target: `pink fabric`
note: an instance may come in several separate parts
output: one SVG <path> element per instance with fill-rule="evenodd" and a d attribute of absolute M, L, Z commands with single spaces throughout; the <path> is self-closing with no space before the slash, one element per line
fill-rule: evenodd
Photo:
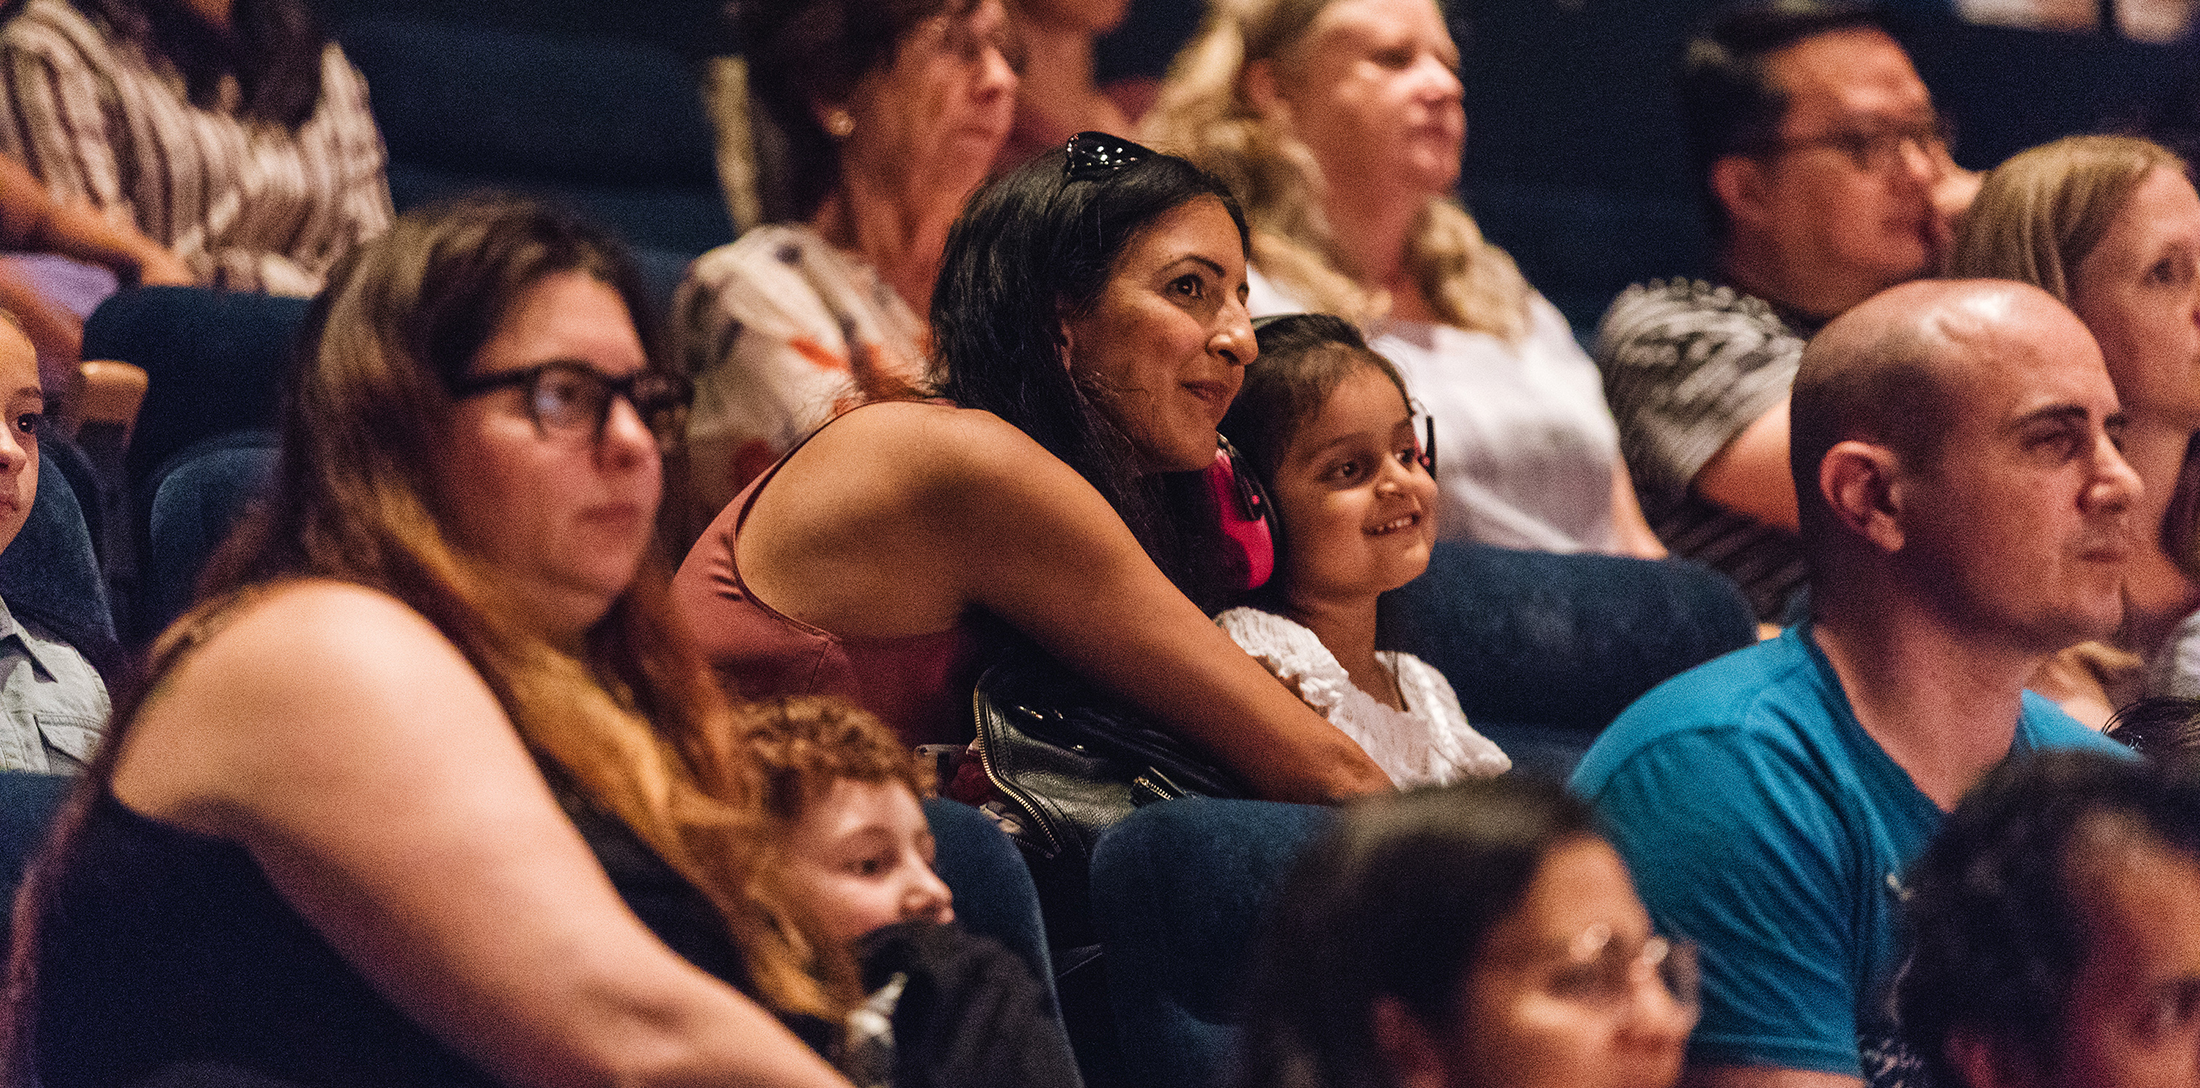
<path fill-rule="evenodd" d="M 1244 519 L 1238 488 L 1237 469 L 1226 452 L 1218 449 L 1215 459 L 1204 473 L 1219 514 L 1225 537 L 1242 551 L 1247 571 L 1245 590 L 1258 588 L 1266 583 L 1272 575 L 1275 562 L 1275 547 L 1270 525 L 1266 518 Z"/>
<path fill-rule="evenodd" d="M 785 615 L 753 596 L 734 561 L 736 537 L 758 494 L 775 476 L 784 458 L 745 488 L 714 520 L 682 564 L 673 581 L 674 603 L 731 697 L 753 699 L 812 694 L 839 695 L 871 711 L 908 744 L 965 743 L 973 736 L 970 696 L 981 663 L 975 625 L 966 622 L 944 631 L 907 637 L 869 639 L 845 637 Z"/>

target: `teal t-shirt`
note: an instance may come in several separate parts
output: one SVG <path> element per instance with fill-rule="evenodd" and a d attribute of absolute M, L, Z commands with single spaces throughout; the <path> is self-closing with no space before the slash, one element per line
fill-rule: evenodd
<path fill-rule="evenodd" d="M 1776 639 L 1734 652 L 1667 681 L 1633 704 L 1592 746 L 1572 779 L 1572 790 L 1592 804 L 1661 931 L 1699 942 L 1704 976 L 1702 1016 L 1689 1045 L 1692 1063 L 1784 1067 L 1872 1078 L 1859 1055 L 1893 1036 L 1885 995 L 1901 958 L 1901 877 L 1940 825 L 1944 814 L 1861 727 L 1827 659 L 1800 624 Z M 2027 690 L 2011 754 L 2071 746 L 2126 751 Z"/>

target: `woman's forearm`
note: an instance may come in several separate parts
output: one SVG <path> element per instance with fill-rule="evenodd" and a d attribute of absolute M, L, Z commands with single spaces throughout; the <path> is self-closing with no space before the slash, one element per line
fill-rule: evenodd
<path fill-rule="evenodd" d="M 50 252 L 111 269 L 123 285 L 191 285 L 196 279 L 179 258 L 134 228 L 118 225 L 86 205 L 54 203 L 36 223 L 25 247 Z"/>

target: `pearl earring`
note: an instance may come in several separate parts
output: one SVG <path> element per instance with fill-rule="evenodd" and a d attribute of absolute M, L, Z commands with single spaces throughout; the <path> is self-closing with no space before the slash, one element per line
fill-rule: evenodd
<path fill-rule="evenodd" d="M 824 129 L 832 138 L 844 140 L 852 134 L 856 127 L 854 117 L 845 109 L 836 109 L 829 112 L 824 121 Z"/>

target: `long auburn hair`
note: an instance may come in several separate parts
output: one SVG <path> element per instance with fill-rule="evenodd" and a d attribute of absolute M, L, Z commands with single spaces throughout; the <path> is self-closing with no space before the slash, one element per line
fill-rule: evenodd
<path fill-rule="evenodd" d="M 147 680 L 155 682 L 196 632 L 261 589 L 304 578 L 334 579 L 383 591 L 420 613 L 454 644 L 487 684 L 545 774 L 614 816 L 715 905 L 743 954 L 749 983 L 760 1000 L 781 1013 L 841 1020 L 855 997 L 817 981 L 847 974 L 832 950 L 808 939 L 785 914 L 751 894 L 760 847 L 753 763 L 736 747 L 730 710 L 670 609 L 666 562 L 653 554 L 573 655 L 518 622 L 483 561 L 452 536 L 442 487 L 454 400 L 450 389 L 522 294 L 546 276 L 575 270 L 599 279 L 625 299 L 652 365 L 664 365 L 640 278 L 615 241 L 572 217 L 516 197 L 480 196 L 409 212 L 385 236 L 348 254 L 308 313 L 284 405 L 281 454 L 272 491 L 250 511 L 210 563 L 195 606 L 157 643 Z M 117 753 L 146 691 L 119 700 L 114 724 L 20 903 L 9 991 L 16 1012 L 8 1053 L 25 1070 L 36 921 L 49 910 L 47 873 L 65 862 L 95 794 L 109 788 Z"/>
<path fill-rule="evenodd" d="M 1253 255 L 1261 271 L 1311 310 L 1366 320 L 1388 310 L 1389 299 L 1354 282 L 1342 269 L 1341 254 L 1322 206 L 1327 187 L 1311 150 L 1293 132 L 1287 121 L 1262 114 L 1245 92 L 1245 72 L 1253 62 L 1289 63 L 1331 0 L 1215 0 L 1199 33 L 1177 56 L 1143 133 L 1158 146 L 1186 156 L 1223 178 L 1240 195 L 1255 233 Z M 1430 199 L 1407 236 L 1406 268 L 1441 321 L 1516 342 L 1529 331 L 1529 288 L 1509 254 L 1486 240 L 1466 210 L 1450 200 Z"/>

